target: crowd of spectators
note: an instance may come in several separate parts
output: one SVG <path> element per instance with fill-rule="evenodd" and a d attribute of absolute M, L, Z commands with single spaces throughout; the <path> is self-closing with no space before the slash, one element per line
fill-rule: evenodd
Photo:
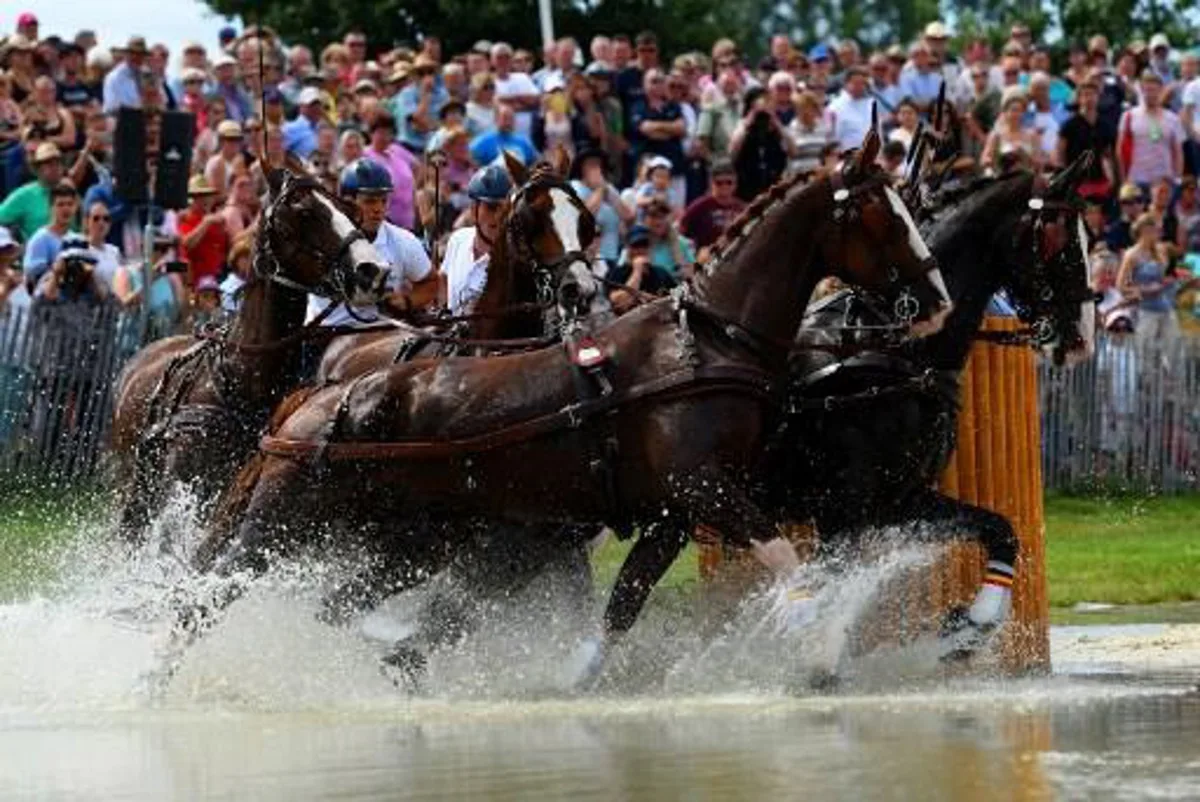
<path fill-rule="evenodd" d="M 594 37 L 584 50 L 568 36 L 535 53 L 503 42 L 479 41 L 466 53 L 444 53 L 437 37 L 427 37 L 416 47 L 387 47 L 355 29 L 315 53 L 304 45 L 289 45 L 269 31 L 222 29 L 217 53 L 187 41 L 174 61 L 168 46 L 138 37 L 100 44 L 87 29 L 67 38 L 41 31 L 36 16 L 24 12 L 0 46 L 0 305 L 59 299 L 68 264 L 82 264 L 87 278 L 78 291 L 132 308 L 147 302 L 164 329 L 186 325 L 218 308 L 233 309 L 266 190 L 266 172 L 295 155 L 335 192 L 343 171 L 367 158 L 383 167 L 390 181 L 385 220 L 421 240 L 436 269 L 452 231 L 474 225 L 478 207 L 466 190 L 474 173 L 510 154 L 527 163 L 559 149 L 571 158 L 571 181 L 599 224 L 598 252 L 612 280 L 655 292 L 679 282 L 748 202 L 782 176 L 812 173 L 862 141 L 876 108 L 885 143 L 880 161 L 899 176 L 916 131 L 943 88 L 955 114 L 964 170 L 1001 171 L 1020 164 L 1039 170 L 1062 167 L 1089 149 L 1097 156 L 1083 186 L 1090 253 L 1105 326 L 1151 338 L 1176 337 L 1178 328 L 1200 328 L 1200 298 L 1189 278 L 1200 263 L 1200 210 L 1195 177 L 1200 164 L 1200 56 L 1159 36 L 1114 48 L 1102 34 L 1054 55 L 1018 23 L 998 54 L 984 39 L 969 40 L 954 53 L 946 26 L 932 21 L 915 41 L 866 52 L 853 40 L 802 47 L 784 34 L 771 37 L 767 56 L 750 63 L 735 42 L 722 38 L 707 51 L 664 55 L 653 32 Z M 160 111 L 181 109 L 194 115 L 195 141 L 187 209 L 166 212 L 123 200 L 112 178 L 115 116 L 123 106 L 145 111 L 148 168 L 155 170 Z M 145 290 L 141 257 L 152 252 L 154 284 Z M 145 230 L 154 230 L 153 246 L 143 249 Z"/>

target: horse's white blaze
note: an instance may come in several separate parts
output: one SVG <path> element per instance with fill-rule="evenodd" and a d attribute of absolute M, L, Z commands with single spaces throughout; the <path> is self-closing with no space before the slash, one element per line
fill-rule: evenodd
<path fill-rule="evenodd" d="M 899 195 L 890 187 L 884 187 L 885 193 L 894 211 L 905 223 L 908 230 L 909 244 L 914 253 L 921 259 L 927 259 L 931 255 L 907 207 Z M 945 300 L 949 300 L 947 294 Z"/>
<path fill-rule="evenodd" d="M 1093 300 L 1087 299 L 1081 303 L 1080 332 L 1085 344 L 1085 356 L 1090 357 L 1095 351 L 1095 304 Z M 1077 216 L 1077 232 L 1078 242 L 1082 255 L 1081 267 L 1085 286 L 1090 286 L 1089 263 L 1087 248 L 1087 233 L 1081 216 Z"/>
<path fill-rule="evenodd" d="M 327 198 L 318 193 L 314 193 L 314 197 L 325 206 L 329 212 L 333 229 L 337 236 L 344 241 L 355 232 L 356 228 L 352 220 Z M 364 239 L 358 239 L 350 247 L 350 254 L 355 265 L 367 263 L 385 266 L 383 261 L 371 243 Z"/>
<path fill-rule="evenodd" d="M 558 188 L 551 188 L 549 192 L 552 202 L 550 217 L 556 233 L 565 252 L 577 252 L 582 251 L 578 236 L 580 215 L 578 207 L 574 204 L 566 191 Z"/>

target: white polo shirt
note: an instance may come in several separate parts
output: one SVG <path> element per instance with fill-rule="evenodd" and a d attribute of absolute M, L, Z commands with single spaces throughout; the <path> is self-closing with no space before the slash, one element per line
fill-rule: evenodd
<path fill-rule="evenodd" d="M 390 267 L 386 286 L 389 291 L 400 289 L 405 281 L 412 283 L 420 282 L 430 275 L 432 268 L 430 260 L 420 240 L 408 231 L 384 220 L 372 244 L 381 258 Z M 378 321 L 379 315 L 374 305 L 354 307 L 354 312 L 363 321 L 355 320 L 343 305 L 330 314 L 321 324 L 328 326 L 353 326 Z M 309 295 L 307 320 L 311 321 L 333 302 L 320 296 Z"/>
<path fill-rule="evenodd" d="M 452 314 L 464 314 L 469 313 L 475 302 L 481 295 L 486 285 L 490 253 L 476 259 L 474 252 L 475 227 L 464 227 L 453 232 L 447 242 L 446 251 L 441 268 L 447 283 L 447 305 Z"/>

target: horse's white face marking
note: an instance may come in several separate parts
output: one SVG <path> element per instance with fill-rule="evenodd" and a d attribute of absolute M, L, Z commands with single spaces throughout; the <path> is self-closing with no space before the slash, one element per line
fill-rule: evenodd
<path fill-rule="evenodd" d="M 349 254 L 354 266 L 372 264 L 377 266 L 386 274 L 391 268 L 380 256 L 372 244 L 365 239 L 358 239 L 350 244 Z M 344 241 L 355 233 L 356 228 L 352 220 L 333 203 L 330 199 L 319 193 L 314 193 L 315 199 L 329 211 L 332 228 L 339 238 Z M 355 286 L 350 289 L 350 303 L 356 305 L 370 305 L 379 300 L 379 291 L 372 292 L 366 288 Z"/>
<path fill-rule="evenodd" d="M 549 193 L 552 203 L 550 217 L 556 233 L 565 252 L 582 252 L 582 248 L 579 239 L 579 223 L 581 214 L 579 209 L 565 190 L 558 188 L 550 188 Z"/>
<path fill-rule="evenodd" d="M 1081 310 L 1079 332 L 1084 341 L 1083 359 L 1090 358 L 1095 352 L 1095 304 L 1093 300 L 1087 299 L 1080 304 Z M 1081 267 L 1085 287 L 1090 285 L 1088 267 L 1089 263 L 1087 249 L 1087 234 L 1082 217 L 1077 218 L 1077 229 L 1078 245 L 1082 254 Z"/>
<path fill-rule="evenodd" d="M 897 192 L 890 187 L 884 187 L 885 194 L 894 211 L 904 222 L 907 228 L 910 248 L 921 260 L 928 259 L 931 255 L 907 207 Z M 946 295 L 945 300 L 950 300 Z"/>

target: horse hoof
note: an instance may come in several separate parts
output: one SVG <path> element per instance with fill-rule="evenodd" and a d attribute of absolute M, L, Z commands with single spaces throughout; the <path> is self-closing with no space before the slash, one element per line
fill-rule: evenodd
<path fill-rule="evenodd" d="M 987 624 L 980 624 L 971 619 L 966 607 L 955 607 L 948 612 L 942 621 L 938 638 L 938 659 L 944 663 L 950 663 L 966 661 L 976 655 L 988 644 L 999 629 L 999 625 L 995 623 Z"/>

